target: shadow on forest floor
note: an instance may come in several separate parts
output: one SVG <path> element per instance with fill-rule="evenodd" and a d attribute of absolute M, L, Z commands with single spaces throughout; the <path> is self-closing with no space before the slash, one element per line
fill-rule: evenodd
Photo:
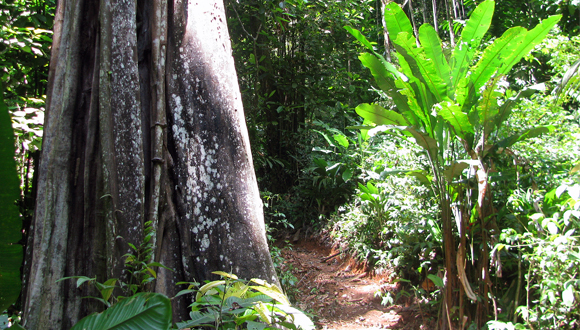
<path fill-rule="evenodd" d="M 371 275 L 349 258 L 343 258 L 330 248 L 323 245 L 314 239 L 306 239 L 281 247 L 286 263 L 283 269 L 290 269 L 298 281 L 288 293 L 300 309 L 312 314 L 318 329 L 332 329 L 336 330 L 357 329 L 435 329 L 436 311 L 427 311 L 412 299 L 401 298 L 396 305 L 382 306 L 380 297 L 375 297 L 375 293 L 380 290 L 398 290 L 397 284 L 388 283 L 388 277 L 384 276 Z"/>

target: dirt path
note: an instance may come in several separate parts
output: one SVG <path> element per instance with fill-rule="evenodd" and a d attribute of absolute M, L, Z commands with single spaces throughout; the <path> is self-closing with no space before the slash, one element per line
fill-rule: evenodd
<path fill-rule="evenodd" d="M 289 295 L 296 301 L 299 308 L 314 315 L 313 319 L 319 329 L 332 329 L 336 330 L 357 329 L 434 329 L 433 316 L 421 309 L 410 298 L 405 301 L 399 301 L 397 305 L 381 306 L 381 297 L 375 297 L 375 293 L 380 290 L 398 290 L 397 286 L 388 283 L 386 278 L 371 276 L 361 270 L 353 269 L 354 262 L 344 259 L 340 259 L 340 255 L 330 258 L 336 252 L 321 245 L 313 240 L 306 240 L 283 248 L 283 255 L 286 260 L 286 265 L 298 280 L 293 289 L 289 290 Z"/>

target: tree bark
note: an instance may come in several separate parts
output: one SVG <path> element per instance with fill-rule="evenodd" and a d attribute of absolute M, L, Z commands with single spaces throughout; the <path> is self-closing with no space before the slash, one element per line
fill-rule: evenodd
<path fill-rule="evenodd" d="M 129 279 L 122 256 L 132 252 L 128 243 L 138 246 L 143 242 L 144 228 L 149 222 L 154 231 L 154 259 L 175 271 L 158 270 L 158 279 L 150 288 L 171 297 L 181 289 L 174 284 L 180 281 L 201 281 L 212 278 L 211 271 L 224 270 L 245 278 L 257 277 L 278 283 L 267 247 L 262 208 L 252 162 L 249 143 L 222 1 L 189 2 L 180 0 L 63 0 L 58 3 L 50 68 L 42 158 L 38 172 L 38 197 L 24 266 L 23 317 L 27 329 L 68 329 L 82 317 L 99 308 L 95 301 L 80 297 L 99 294 L 86 287 L 76 288 L 75 281 L 56 281 L 66 276 L 82 275 L 97 278 L 101 283 L 110 278 Z M 173 302 L 175 321 L 186 317 L 190 298 L 183 296 Z"/>
<path fill-rule="evenodd" d="M 439 31 L 437 19 L 437 4 L 436 0 L 432 0 L 433 18 L 433 25 L 436 32 L 439 33 Z"/>
<path fill-rule="evenodd" d="M 390 63 L 391 59 L 391 49 L 389 35 L 385 19 L 384 20 L 385 11 L 385 7 L 388 2 L 387 0 L 381 0 L 381 18 L 383 26 L 384 42 L 384 43 L 386 58 Z"/>

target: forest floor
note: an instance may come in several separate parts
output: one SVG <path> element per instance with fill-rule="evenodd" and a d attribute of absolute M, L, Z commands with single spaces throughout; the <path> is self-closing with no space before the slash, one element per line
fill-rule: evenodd
<path fill-rule="evenodd" d="M 283 269 L 290 271 L 297 279 L 296 284 L 287 292 L 291 298 L 300 309 L 310 314 L 318 329 L 336 330 L 363 329 L 435 329 L 436 311 L 427 311 L 425 305 L 420 306 L 415 298 L 401 298 L 394 304 L 387 306 L 380 305 L 382 298 L 374 294 L 379 291 L 392 290 L 394 296 L 398 290 L 405 290 L 398 284 L 393 284 L 388 277 L 371 274 L 363 267 L 347 257 L 341 257 L 336 251 L 314 239 L 304 239 L 282 247 L 282 253 L 286 261 Z"/>

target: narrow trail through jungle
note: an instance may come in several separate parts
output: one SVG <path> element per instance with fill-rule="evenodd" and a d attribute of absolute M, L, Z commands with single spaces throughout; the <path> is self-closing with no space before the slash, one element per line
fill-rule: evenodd
<path fill-rule="evenodd" d="M 286 261 L 283 270 L 291 272 L 297 279 L 295 285 L 287 292 L 301 310 L 310 313 L 318 329 L 338 330 L 355 329 L 435 329 L 435 314 L 420 307 L 414 298 L 405 297 L 400 299 L 394 304 L 387 306 L 381 305 L 381 296 L 375 296 L 375 292 L 388 290 L 396 294 L 397 290 L 403 290 L 400 284 L 394 284 L 390 282 L 388 277 L 371 274 L 351 259 L 322 244 L 318 240 L 306 238 L 282 247 L 282 253 Z"/>

